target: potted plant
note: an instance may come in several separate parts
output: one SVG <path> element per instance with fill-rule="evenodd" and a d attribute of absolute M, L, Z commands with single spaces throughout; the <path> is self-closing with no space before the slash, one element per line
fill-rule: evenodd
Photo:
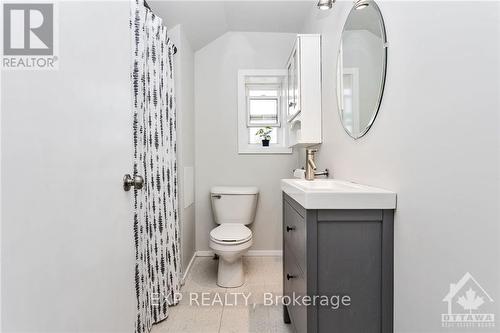
<path fill-rule="evenodd" d="M 260 129 L 256 132 L 256 136 L 259 136 L 262 140 L 262 146 L 267 147 L 269 146 L 270 141 L 271 137 L 270 134 L 272 131 L 272 127 L 268 126 Z"/>

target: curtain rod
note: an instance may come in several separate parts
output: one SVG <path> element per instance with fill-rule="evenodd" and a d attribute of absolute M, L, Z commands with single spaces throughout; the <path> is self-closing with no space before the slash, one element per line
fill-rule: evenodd
<path fill-rule="evenodd" d="M 151 8 L 147 2 L 145 1 L 147 0 L 143 0 L 143 2 L 144 6 L 152 12 L 153 12 Z M 173 47 L 173 54 L 175 55 L 177 52 L 177 48 L 173 42 L 171 42 Z"/>

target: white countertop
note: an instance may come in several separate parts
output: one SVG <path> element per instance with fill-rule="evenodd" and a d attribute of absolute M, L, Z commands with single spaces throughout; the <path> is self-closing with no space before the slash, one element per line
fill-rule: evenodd
<path fill-rule="evenodd" d="M 307 209 L 396 209 L 396 193 L 391 191 L 373 187 L 335 179 L 318 179 L 311 181 L 300 179 L 281 179 L 281 189 L 302 206 Z"/>

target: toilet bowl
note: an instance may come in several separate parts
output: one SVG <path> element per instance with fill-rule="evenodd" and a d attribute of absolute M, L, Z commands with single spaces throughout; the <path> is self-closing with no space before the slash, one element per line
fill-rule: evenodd
<path fill-rule="evenodd" d="M 220 225 L 210 231 L 209 246 L 219 257 L 217 284 L 222 287 L 229 288 L 240 287 L 244 282 L 244 273 L 242 259 L 243 254 L 252 246 L 252 231 L 246 226 L 253 223 L 255 216 L 259 189 L 255 187 L 213 187 L 211 190 L 211 201 L 215 222 Z"/>

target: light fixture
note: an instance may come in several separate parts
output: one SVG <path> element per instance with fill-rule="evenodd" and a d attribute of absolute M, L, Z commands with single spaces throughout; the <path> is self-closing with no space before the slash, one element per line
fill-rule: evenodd
<path fill-rule="evenodd" d="M 317 7 L 321 10 L 328 10 L 332 8 L 335 1 L 336 0 L 319 0 L 317 4 Z"/>
<path fill-rule="evenodd" d="M 367 1 L 361 0 L 359 0 L 355 2 L 355 8 L 356 10 L 360 10 L 365 8 L 369 6 L 369 3 Z"/>

